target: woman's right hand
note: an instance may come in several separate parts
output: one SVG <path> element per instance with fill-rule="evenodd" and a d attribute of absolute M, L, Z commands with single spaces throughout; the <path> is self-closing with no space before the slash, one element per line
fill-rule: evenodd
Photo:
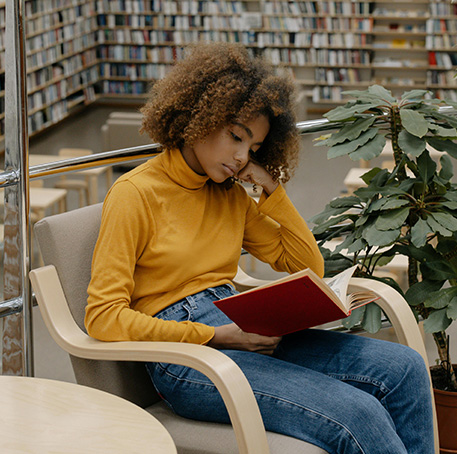
<path fill-rule="evenodd" d="M 269 355 L 273 354 L 282 337 L 272 337 L 260 335 L 252 333 L 247 333 L 240 329 L 235 323 L 225 325 L 215 327 L 215 334 L 214 336 L 207 345 L 219 349 L 231 349 L 249 351 Z"/>

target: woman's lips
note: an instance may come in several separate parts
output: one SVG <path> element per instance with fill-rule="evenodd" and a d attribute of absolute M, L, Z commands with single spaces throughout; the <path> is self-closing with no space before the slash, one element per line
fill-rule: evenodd
<path fill-rule="evenodd" d="M 226 172 L 229 176 L 233 176 L 236 175 L 237 171 L 238 170 L 233 167 L 228 165 L 223 164 L 223 166 Z"/>

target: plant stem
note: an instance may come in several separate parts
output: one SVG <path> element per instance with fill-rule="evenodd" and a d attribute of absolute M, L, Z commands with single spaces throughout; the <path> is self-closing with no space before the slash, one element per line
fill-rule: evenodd
<path fill-rule="evenodd" d="M 456 375 L 449 357 L 449 346 L 448 339 L 444 330 L 439 332 L 433 333 L 433 337 L 438 351 L 440 363 L 448 372 L 449 386 L 453 391 L 457 391 L 457 380 Z"/>
<path fill-rule="evenodd" d="M 390 112 L 391 123 L 390 125 L 392 146 L 395 164 L 398 169 L 398 176 L 400 181 L 405 180 L 407 176 L 406 171 L 404 167 L 400 168 L 403 153 L 398 143 L 398 138 L 402 127 L 401 123 L 400 112 L 398 105 L 393 105 Z"/>

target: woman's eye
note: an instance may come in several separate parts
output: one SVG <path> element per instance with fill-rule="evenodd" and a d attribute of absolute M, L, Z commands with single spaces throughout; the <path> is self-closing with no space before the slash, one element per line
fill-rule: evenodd
<path fill-rule="evenodd" d="M 235 141 L 241 142 L 242 140 L 241 138 L 232 132 L 230 133 L 232 137 Z"/>

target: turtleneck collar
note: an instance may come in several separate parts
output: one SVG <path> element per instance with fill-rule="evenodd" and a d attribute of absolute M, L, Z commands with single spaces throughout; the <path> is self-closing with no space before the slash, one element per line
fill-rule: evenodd
<path fill-rule="evenodd" d="M 191 169 L 178 149 L 172 150 L 164 150 L 159 156 L 169 176 L 175 183 L 184 188 L 192 190 L 200 189 L 205 185 L 209 178 L 207 175 L 200 175 Z"/>

